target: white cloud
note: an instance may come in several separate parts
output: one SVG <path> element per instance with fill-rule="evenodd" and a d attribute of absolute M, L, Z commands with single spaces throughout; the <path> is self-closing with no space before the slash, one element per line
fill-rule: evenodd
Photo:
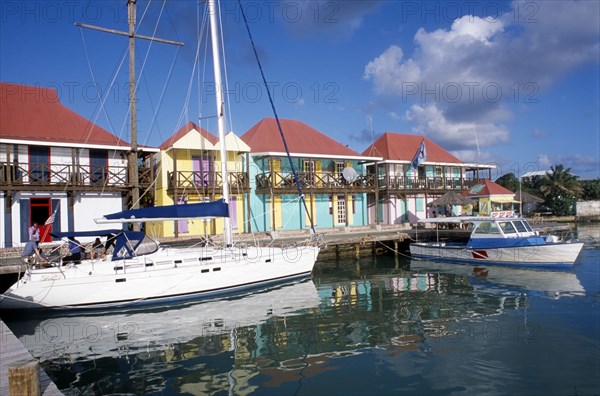
<path fill-rule="evenodd" d="M 480 147 L 489 147 L 510 141 L 508 128 L 503 124 L 513 117 L 507 105 L 525 99 L 528 93 L 542 91 L 568 71 L 586 62 L 597 61 L 600 44 L 598 36 L 600 3 L 595 1 L 559 1 L 555 2 L 513 2 L 514 12 L 503 15 L 496 19 L 465 15 L 455 20 L 449 29 L 439 29 L 429 32 L 421 27 L 414 36 L 416 48 L 412 54 L 406 54 L 406 50 L 397 45 L 391 45 L 364 67 L 364 78 L 372 82 L 375 93 L 411 106 L 405 114 L 406 118 L 415 123 L 418 130 L 434 137 L 450 149 L 473 148 L 473 130 L 477 130 Z M 520 96 L 515 96 L 516 90 L 520 90 Z"/>
<path fill-rule="evenodd" d="M 539 164 L 540 169 L 550 169 L 550 167 L 555 164 L 550 160 L 550 157 L 546 154 L 539 154 L 537 159 L 537 163 Z"/>
<path fill-rule="evenodd" d="M 415 131 L 427 131 L 428 136 L 449 150 L 464 148 L 477 149 L 477 146 L 482 147 L 488 147 L 500 142 L 507 142 L 509 135 L 507 128 L 502 125 L 498 125 L 491 122 L 481 122 L 469 121 L 457 122 L 449 121 L 441 110 L 434 104 L 425 106 L 414 105 L 407 111 L 405 115 L 408 120 L 412 121 L 416 124 Z"/>

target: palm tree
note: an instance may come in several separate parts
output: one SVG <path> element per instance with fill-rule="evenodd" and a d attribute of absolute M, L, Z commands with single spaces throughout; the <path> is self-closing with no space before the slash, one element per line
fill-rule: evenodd
<path fill-rule="evenodd" d="M 573 214 L 574 205 L 578 197 L 583 194 L 583 190 L 577 176 L 573 175 L 570 168 L 565 169 L 563 165 L 559 164 L 551 168 L 551 173 L 546 173 L 541 185 L 540 190 L 543 194 L 550 209 L 556 215 L 566 215 Z"/>

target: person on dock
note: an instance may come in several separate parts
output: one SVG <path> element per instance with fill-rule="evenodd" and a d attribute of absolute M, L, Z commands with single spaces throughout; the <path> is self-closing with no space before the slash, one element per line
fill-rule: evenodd
<path fill-rule="evenodd" d="M 80 242 L 73 237 L 69 237 L 69 241 L 68 246 L 70 254 L 64 257 L 62 261 L 65 263 L 74 262 L 72 263 L 78 264 L 81 262 L 81 258 L 83 249 Z"/>
<path fill-rule="evenodd" d="M 26 244 L 21 255 L 23 262 L 29 264 L 35 264 L 39 262 L 46 263 L 48 262 L 47 258 L 40 252 L 37 241 L 33 240 L 29 240 Z"/>
<path fill-rule="evenodd" d="M 37 221 L 33 221 L 31 227 L 29 227 L 28 231 L 29 237 L 29 241 L 33 241 L 37 243 L 39 243 L 40 237 L 40 232 Z"/>

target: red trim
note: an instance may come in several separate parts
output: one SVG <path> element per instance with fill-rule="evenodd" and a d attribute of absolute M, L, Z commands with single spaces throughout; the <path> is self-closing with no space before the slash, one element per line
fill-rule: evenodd
<path fill-rule="evenodd" d="M 488 256 L 487 251 L 483 250 L 473 250 L 472 253 L 473 258 L 476 259 L 488 259 Z"/>

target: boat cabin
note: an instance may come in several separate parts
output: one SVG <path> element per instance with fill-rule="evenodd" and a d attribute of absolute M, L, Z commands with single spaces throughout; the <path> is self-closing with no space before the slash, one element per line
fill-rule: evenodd
<path fill-rule="evenodd" d="M 526 219 L 520 218 L 509 218 L 505 219 L 493 219 L 474 222 L 475 225 L 471 234 L 471 239 L 478 238 L 509 238 L 528 237 L 535 236 L 536 233 L 529 224 Z"/>

